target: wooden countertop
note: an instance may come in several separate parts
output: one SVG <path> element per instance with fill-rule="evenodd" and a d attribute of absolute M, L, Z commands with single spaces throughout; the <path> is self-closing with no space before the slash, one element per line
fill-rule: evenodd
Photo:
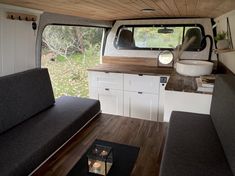
<path fill-rule="evenodd" d="M 167 68 L 152 66 L 131 65 L 120 64 L 100 64 L 92 68 L 86 69 L 89 71 L 94 71 L 107 72 L 120 73 L 137 74 L 154 75 L 171 75 L 173 72 L 173 68 Z"/>
<path fill-rule="evenodd" d="M 205 92 L 201 92 L 197 91 L 197 88 L 196 77 L 184 76 L 179 74 L 174 71 L 170 77 L 167 84 L 165 88 L 165 90 L 175 91 L 186 92 L 194 93 L 209 94 L 213 94 L 211 93 Z"/>
<path fill-rule="evenodd" d="M 195 82 L 195 77 L 192 77 L 180 75 L 178 73 L 174 72 L 170 77 L 167 84 L 165 89 L 168 90 L 178 91 L 189 92 L 196 92 L 197 88 L 196 81 Z"/>

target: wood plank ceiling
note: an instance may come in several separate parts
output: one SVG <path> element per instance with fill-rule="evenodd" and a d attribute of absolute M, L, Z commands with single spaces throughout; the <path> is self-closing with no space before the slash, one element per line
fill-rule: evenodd
<path fill-rule="evenodd" d="M 0 3 L 2 3 L 25 7 L 40 10 L 47 12 L 57 13 L 62 14 L 83 17 L 92 19 L 103 20 L 133 19 L 140 18 L 168 17 L 211 17 L 211 18 L 219 16 L 234 9 L 235 9 L 235 0 L 0 0 Z M 146 12 L 140 11 L 143 9 L 153 9 L 156 11 L 150 12 Z"/>

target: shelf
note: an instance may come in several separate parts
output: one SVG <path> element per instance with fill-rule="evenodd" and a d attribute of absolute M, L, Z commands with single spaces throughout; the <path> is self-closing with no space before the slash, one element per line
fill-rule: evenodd
<path fill-rule="evenodd" d="M 215 54 L 218 54 L 231 52 L 235 52 L 235 49 L 214 49 Z"/>

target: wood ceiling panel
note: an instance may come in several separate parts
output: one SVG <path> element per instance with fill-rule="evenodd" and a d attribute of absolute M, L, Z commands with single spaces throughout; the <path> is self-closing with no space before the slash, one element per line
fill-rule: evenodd
<path fill-rule="evenodd" d="M 77 16 L 93 19 L 102 20 L 113 20 L 124 19 L 143 18 L 166 17 L 209 17 L 213 18 L 235 9 L 235 0 L 170 0 L 52 0 L 54 1 L 48 0 L 0 0 L 0 3 L 2 3 L 25 7 L 40 10 L 47 12 L 57 13 L 61 14 Z M 140 11 L 143 9 L 151 9 L 149 8 L 155 9 L 155 11 L 147 13 Z"/>
<path fill-rule="evenodd" d="M 200 0 L 186 0 L 186 16 L 196 16 L 197 14 L 197 9 L 199 1 Z"/>
<path fill-rule="evenodd" d="M 178 0 L 176 4 L 176 6 L 177 6 L 179 10 L 180 16 L 184 16 L 182 17 L 187 16 L 187 0 Z"/>
<path fill-rule="evenodd" d="M 163 1 L 170 10 L 169 13 L 175 14 L 173 15 L 175 16 L 180 16 L 179 10 L 177 6 L 176 5 L 176 0 L 163 0 Z"/>

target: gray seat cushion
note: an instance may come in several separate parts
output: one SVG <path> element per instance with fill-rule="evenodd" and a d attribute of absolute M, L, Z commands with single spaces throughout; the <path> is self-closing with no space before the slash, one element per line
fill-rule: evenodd
<path fill-rule="evenodd" d="M 232 176 L 231 168 L 230 169 L 226 159 L 221 145 L 219 139 L 215 130 L 210 116 L 206 115 L 190 113 L 182 112 L 172 112 L 169 129 L 164 151 L 163 156 L 161 167 L 160 176 Z"/>
<path fill-rule="evenodd" d="M 1 143 L 0 148 L 0 175 L 3 176 L 9 175 L 16 176 L 26 175 L 33 171 L 36 167 L 48 157 L 65 142 L 82 127 L 93 117 L 100 111 L 100 106 L 99 101 L 90 99 L 85 99 L 74 97 L 62 97 L 57 99 L 55 105 L 20 124 L 0 135 L 0 139 Z"/>
<path fill-rule="evenodd" d="M 235 76 L 233 75 L 220 75 L 216 77 L 215 87 L 212 99 L 211 110 L 211 116 L 215 127 L 226 155 L 227 158 L 234 175 L 235 175 Z"/>
<path fill-rule="evenodd" d="M 0 133 L 5 131 L 20 123 L 41 111 L 53 105 L 55 101 L 49 76 L 47 69 L 40 69 L 38 68 L 2 77 L 0 77 Z"/>

